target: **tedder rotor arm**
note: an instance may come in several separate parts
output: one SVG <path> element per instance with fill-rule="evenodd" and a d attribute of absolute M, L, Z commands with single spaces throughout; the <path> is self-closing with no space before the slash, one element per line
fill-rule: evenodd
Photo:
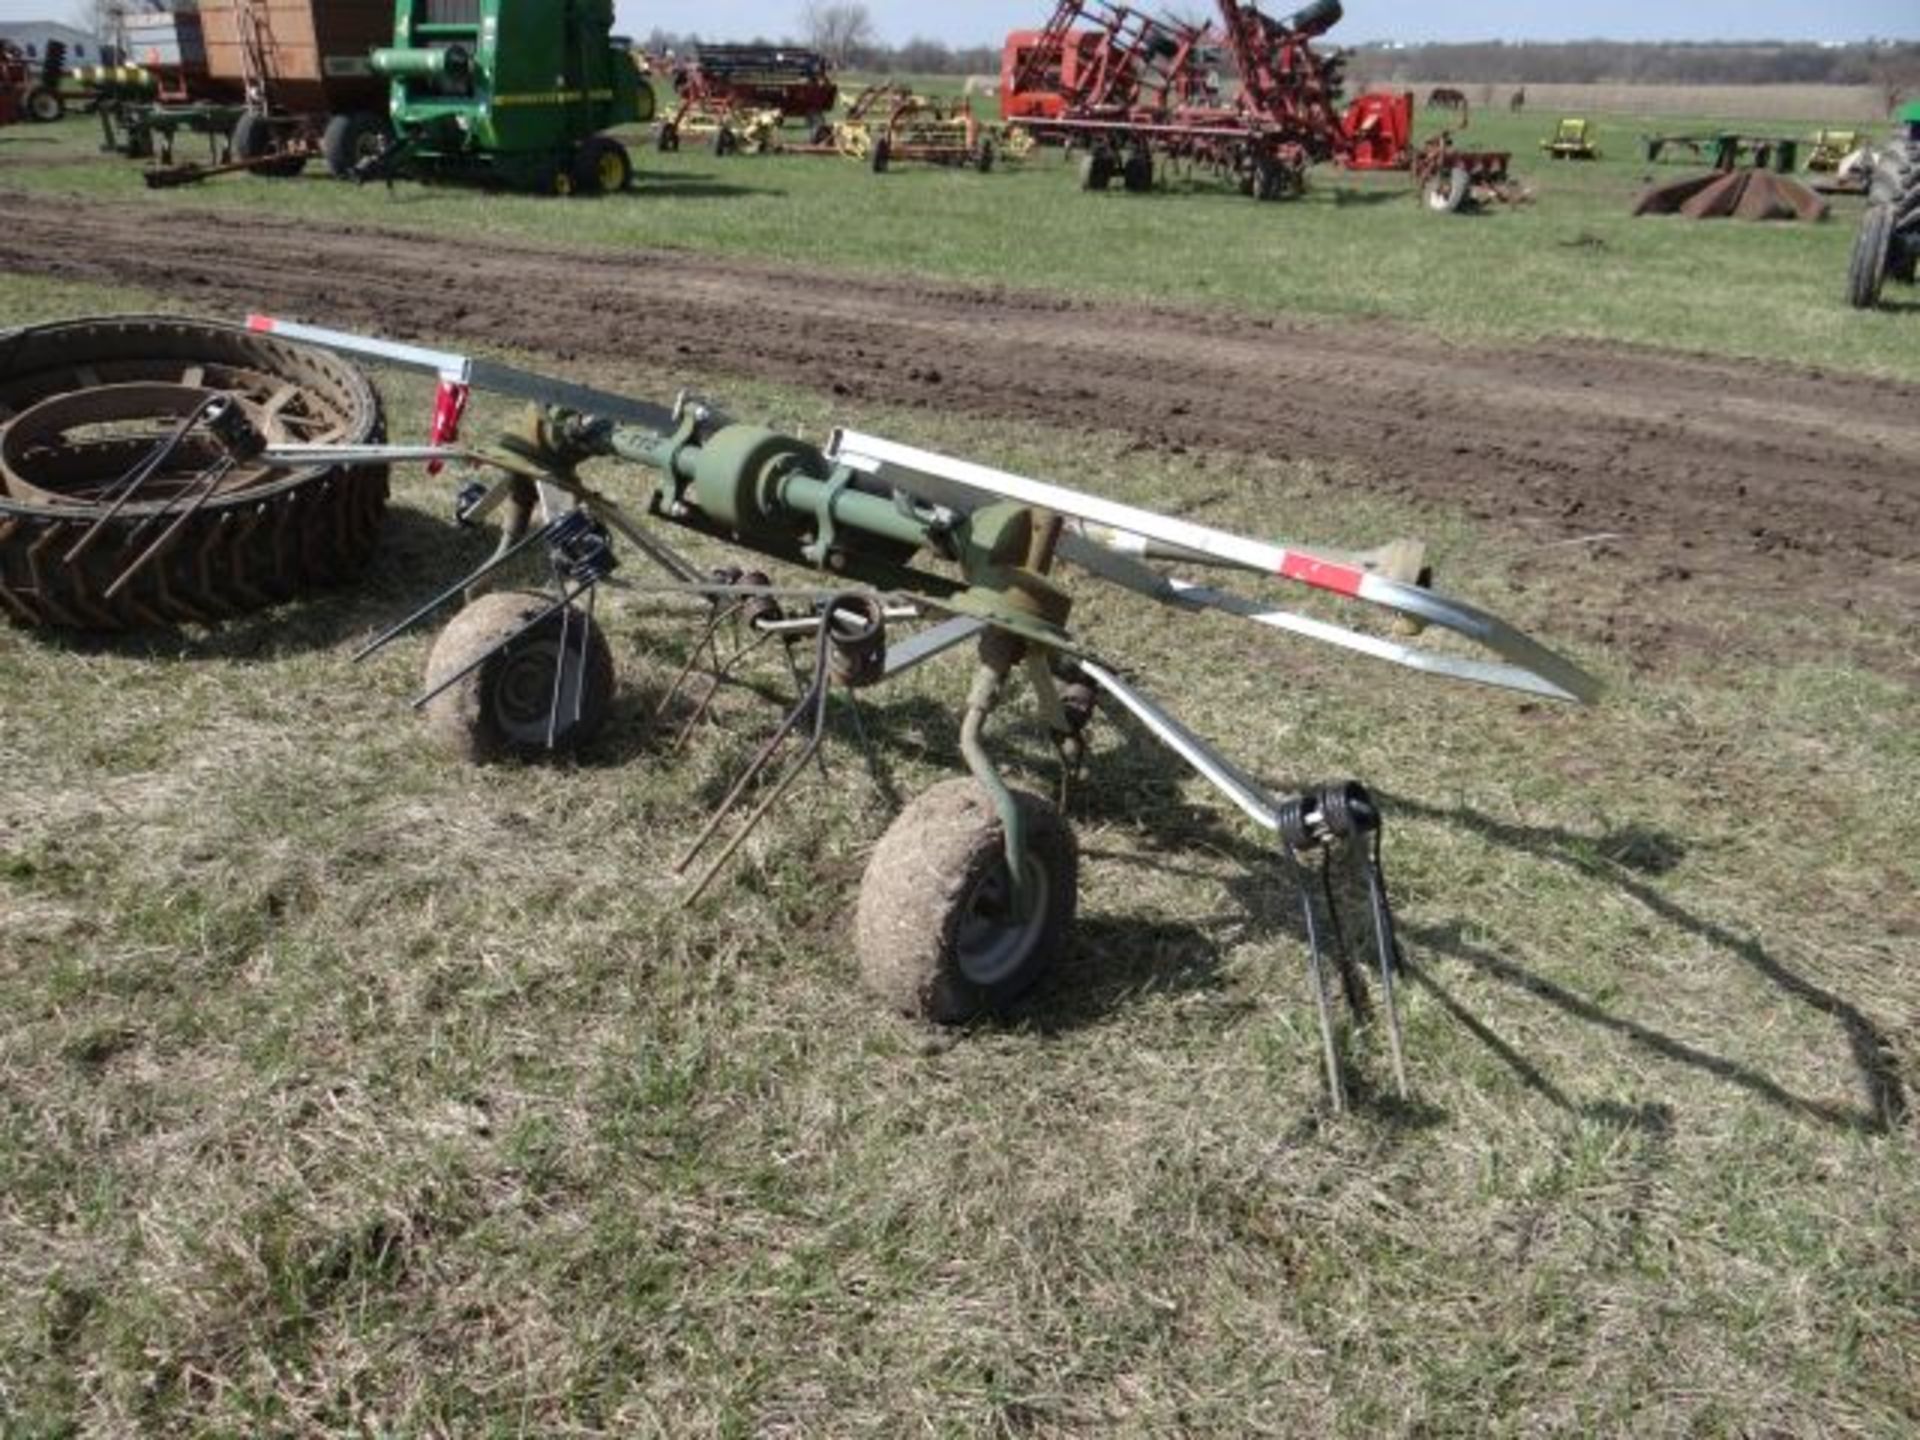
<path fill-rule="evenodd" d="M 828 454 L 848 468 L 873 476 L 923 501 L 964 511 L 994 501 L 1012 501 L 1191 554 L 1213 564 L 1285 580 L 1369 606 L 1416 625 L 1450 631 L 1494 657 L 1478 659 L 1396 643 L 1164 577 L 1129 556 L 1079 535 L 1063 540 L 1062 556 L 1147 597 L 1185 608 L 1216 609 L 1424 673 L 1571 703 L 1591 703 L 1599 698 L 1600 684 L 1571 662 L 1493 615 L 1411 584 L 1307 552 L 1254 540 L 877 437 L 842 430 L 835 435 Z"/>

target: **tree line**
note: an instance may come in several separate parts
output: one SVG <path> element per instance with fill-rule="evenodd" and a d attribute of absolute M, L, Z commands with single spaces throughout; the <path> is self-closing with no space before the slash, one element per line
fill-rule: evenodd
<path fill-rule="evenodd" d="M 1667 85 L 1684 86 L 1790 84 L 1805 85 L 1920 87 L 1920 44 L 1873 42 L 1841 46 L 1783 42 L 1757 43 L 1636 43 L 1587 41 L 1561 44 L 1502 43 L 1440 44 L 1401 47 L 1367 46 L 1358 51 L 1353 74 L 1372 83 L 1391 83 L 1398 79 L 1446 79 L 1473 84 Z"/>

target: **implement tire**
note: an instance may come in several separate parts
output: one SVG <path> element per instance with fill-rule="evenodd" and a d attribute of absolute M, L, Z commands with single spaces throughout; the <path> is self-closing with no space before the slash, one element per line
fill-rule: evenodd
<path fill-rule="evenodd" d="M 1011 1006 L 1037 984 L 1065 948 L 1077 912 L 1078 850 L 1071 828 L 1055 807 L 1032 795 L 1015 791 L 1014 799 L 1025 822 L 1028 871 L 1037 909 L 1025 919 L 1008 919 L 1001 911 L 1009 880 L 1001 822 L 979 781 L 968 778 L 941 783 L 918 798 L 898 817 L 876 848 L 863 879 L 856 921 L 856 946 L 866 986 L 894 1012 L 940 1024 L 958 1024 Z"/>
<path fill-rule="evenodd" d="M 111 595 L 107 593 L 185 510 L 193 476 L 209 459 L 204 438 L 182 448 L 178 472 L 162 471 L 146 494 L 112 516 L 71 564 L 66 559 L 110 508 L 101 492 L 138 466 L 185 406 L 215 394 L 234 395 L 270 441 L 357 444 L 381 442 L 386 434 L 379 398 L 363 373 L 342 359 L 238 327 L 167 317 L 115 317 L 32 327 L 0 335 L 0 559 L 0 612 L 23 625 L 102 631 L 215 622 L 347 582 L 358 573 L 376 544 L 386 511 L 388 483 L 385 467 L 315 466 L 289 472 L 239 470 L 180 527 L 170 542 Z M 96 435 L 58 417 L 69 396 L 111 418 Z M 128 439 L 128 398 L 143 392 L 168 397 L 150 410 L 141 438 Z"/>
<path fill-rule="evenodd" d="M 560 755 L 577 753 L 597 736 L 610 714 L 615 685 L 614 660 L 603 631 L 575 606 L 564 623 L 560 614 L 534 625 L 555 602 L 549 595 L 512 591 L 485 595 L 463 610 L 443 631 L 430 656 L 425 680 L 432 691 L 478 662 L 479 666 L 427 705 L 424 719 L 437 742 L 454 756 L 474 765 L 547 756 L 556 687 L 561 693 L 551 752 Z M 561 652 L 562 629 L 567 636 L 564 658 Z"/>

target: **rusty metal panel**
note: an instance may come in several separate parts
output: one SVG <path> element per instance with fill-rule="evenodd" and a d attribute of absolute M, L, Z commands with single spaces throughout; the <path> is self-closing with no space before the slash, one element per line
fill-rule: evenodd
<path fill-rule="evenodd" d="M 205 0 L 200 5 L 210 73 L 214 80 L 246 85 L 260 70 L 272 108 L 296 112 L 319 112 L 385 108 L 386 86 L 373 75 L 367 60 L 372 49 L 392 43 L 394 25 L 392 0 Z"/>

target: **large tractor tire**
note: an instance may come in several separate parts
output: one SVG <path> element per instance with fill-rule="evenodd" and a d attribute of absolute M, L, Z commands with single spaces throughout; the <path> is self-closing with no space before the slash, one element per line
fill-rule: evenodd
<path fill-rule="evenodd" d="M 968 778 L 946 782 L 923 794 L 900 815 L 877 846 L 863 880 L 856 921 L 856 946 L 866 985 L 895 1012 L 941 1024 L 958 1024 L 1011 1006 L 1038 983 L 1067 945 L 1077 911 L 1078 851 L 1072 830 L 1056 808 L 1031 794 L 1014 792 L 1025 825 L 1030 906 L 1026 915 L 1010 914 L 1011 888 L 1001 823 L 979 781 Z"/>
<path fill-rule="evenodd" d="M 31 327 L 0 336 L 0 612 L 25 625 L 105 631 L 214 622 L 346 582 L 356 575 L 375 545 L 386 512 L 388 481 L 384 467 L 315 466 L 289 472 L 243 463 L 210 488 L 207 479 L 221 454 L 204 431 L 190 431 L 153 475 L 114 510 L 124 480 L 153 458 L 184 420 L 215 396 L 231 396 L 270 443 L 377 443 L 385 437 L 379 398 L 362 372 L 336 357 L 231 326 L 164 317 L 124 317 Z"/>
<path fill-rule="evenodd" d="M 1893 207 L 1886 205 L 1874 205 L 1868 209 L 1862 221 L 1850 262 L 1848 281 L 1848 301 L 1854 309 L 1869 310 L 1877 307 L 1888 275 L 1894 216 Z"/>

